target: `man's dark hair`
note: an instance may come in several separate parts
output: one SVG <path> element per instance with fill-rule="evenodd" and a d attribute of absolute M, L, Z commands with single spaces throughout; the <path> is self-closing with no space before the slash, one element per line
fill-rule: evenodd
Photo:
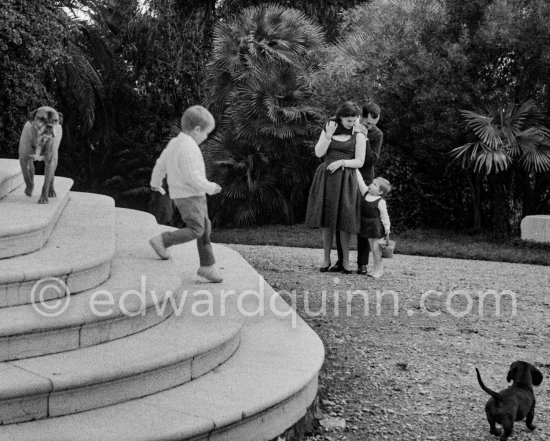
<path fill-rule="evenodd" d="M 365 117 L 370 113 L 373 118 L 377 118 L 380 114 L 381 111 L 379 106 L 375 103 L 371 102 L 363 106 L 362 111 L 362 116 Z"/>

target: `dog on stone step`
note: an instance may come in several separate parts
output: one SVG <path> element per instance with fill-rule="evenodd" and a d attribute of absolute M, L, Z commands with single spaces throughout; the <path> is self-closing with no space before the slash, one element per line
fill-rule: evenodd
<path fill-rule="evenodd" d="M 21 136 L 19 146 L 19 159 L 26 187 L 25 194 L 30 197 L 32 195 L 34 187 L 34 161 L 44 161 L 45 165 L 44 170 L 44 183 L 38 203 L 43 204 L 48 203 L 48 198 L 56 196 L 54 185 L 54 178 L 58 160 L 58 151 L 62 136 L 62 126 L 63 118 L 61 113 L 57 112 L 54 108 L 45 106 L 37 109 L 29 113 L 28 120 L 25 124 Z"/>
<path fill-rule="evenodd" d="M 523 420 L 525 417 L 527 429 L 532 430 L 536 428 L 533 423 L 535 408 L 535 398 L 532 385 L 539 386 L 543 379 L 543 375 L 538 369 L 528 362 L 522 361 L 516 361 L 511 364 L 507 377 L 508 382 L 512 381 L 512 386 L 498 392 L 493 391 L 485 386 L 481 378 L 480 371 L 476 368 L 477 377 L 480 387 L 492 397 L 487 402 L 485 408 L 487 419 L 490 425 L 490 433 L 494 435 L 499 436 L 501 441 L 506 441 L 512 433 L 514 422 Z M 495 423 L 502 425 L 502 431 L 496 428 Z"/>

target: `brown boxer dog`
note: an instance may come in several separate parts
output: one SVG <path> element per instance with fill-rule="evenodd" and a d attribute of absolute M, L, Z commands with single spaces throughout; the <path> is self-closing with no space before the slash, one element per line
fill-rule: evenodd
<path fill-rule="evenodd" d="M 34 161 L 44 161 L 45 165 L 44 172 L 44 183 L 38 203 L 43 204 L 48 203 L 48 198 L 56 196 L 54 185 L 54 176 L 58 161 L 58 150 L 62 136 L 62 129 L 61 125 L 63 120 L 62 114 L 58 112 L 54 109 L 46 106 L 47 107 L 41 107 L 29 113 L 28 120 L 25 124 L 21 136 L 19 146 L 19 159 L 24 179 L 26 185 L 25 194 L 30 197 L 34 188 Z"/>

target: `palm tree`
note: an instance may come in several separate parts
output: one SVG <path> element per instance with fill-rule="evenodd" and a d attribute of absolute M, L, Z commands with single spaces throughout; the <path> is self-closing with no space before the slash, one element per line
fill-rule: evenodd
<path fill-rule="evenodd" d="M 219 22 L 214 29 L 213 61 L 209 65 L 207 81 L 211 89 L 205 103 L 216 111 L 222 111 L 228 103 L 229 94 L 237 88 L 266 73 L 275 65 L 286 65 L 298 69 L 307 66 L 310 54 L 324 45 L 324 38 L 320 27 L 307 18 L 302 12 L 273 4 L 265 4 L 255 7 L 247 8 L 233 20 Z"/>
<path fill-rule="evenodd" d="M 275 5 L 263 5 L 245 9 L 235 20 L 221 22 L 214 29 L 213 59 L 207 72 L 208 95 L 205 103 L 216 115 L 219 127 L 216 135 L 205 147 L 207 164 L 222 185 L 222 193 L 213 199 L 213 219 L 218 223 L 230 223 L 242 225 L 271 222 L 293 222 L 301 217 L 312 170 L 312 155 L 307 143 L 318 130 L 317 126 L 320 116 L 317 110 L 306 103 L 310 93 L 302 79 L 312 60 L 315 51 L 323 46 L 324 40 L 320 28 L 299 11 Z"/>
<path fill-rule="evenodd" d="M 269 2 L 284 5 L 292 4 L 292 8 L 297 9 L 314 18 L 321 24 L 329 40 L 334 40 L 337 36 L 339 31 L 338 27 L 342 19 L 342 12 L 346 10 L 367 2 L 369 0 L 294 0 L 290 2 L 287 0 L 272 0 Z M 222 17 L 227 17 L 232 15 L 246 7 L 255 6 L 265 3 L 265 0 L 222 0 L 218 2 L 219 12 Z"/>
<path fill-rule="evenodd" d="M 496 217 L 506 213 L 505 205 L 509 199 L 509 191 L 515 174 L 523 189 L 523 214 L 530 214 L 529 200 L 533 198 L 533 192 L 540 192 L 544 189 L 537 188 L 536 181 L 539 177 L 550 172 L 550 131 L 544 124 L 545 116 L 531 99 L 519 105 L 493 103 L 475 111 L 461 111 L 466 123 L 466 128 L 473 132 L 474 140 L 452 150 L 451 155 L 458 161 L 464 169 L 478 176 L 492 176 L 499 200 L 495 201 Z M 480 207 L 479 188 L 472 188 L 474 196 L 475 226 L 480 228 Z"/>

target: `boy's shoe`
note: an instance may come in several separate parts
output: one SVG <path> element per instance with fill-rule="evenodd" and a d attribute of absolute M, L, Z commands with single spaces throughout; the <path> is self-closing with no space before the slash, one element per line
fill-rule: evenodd
<path fill-rule="evenodd" d="M 156 236 L 149 240 L 149 243 L 154 250 L 161 259 L 166 260 L 170 258 L 170 256 L 163 242 L 162 236 L 158 235 L 160 236 Z"/>
<path fill-rule="evenodd" d="M 214 283 L 220 283 L 224 280 L 223 279 L 219 274 L 216 268 L 215 269 L 215 265 L 210 265 L 212 266 L 201 266 L 198 271 L 197 274 L 198 277 L 204 279 L 209 282 Z"/>
<path fill-rule="evenodd" d="M 367 273 L 367 266 L 365 265 L 359 265 L 358 267 L 357 274 L 364 275 L 368 274 Z"/>

